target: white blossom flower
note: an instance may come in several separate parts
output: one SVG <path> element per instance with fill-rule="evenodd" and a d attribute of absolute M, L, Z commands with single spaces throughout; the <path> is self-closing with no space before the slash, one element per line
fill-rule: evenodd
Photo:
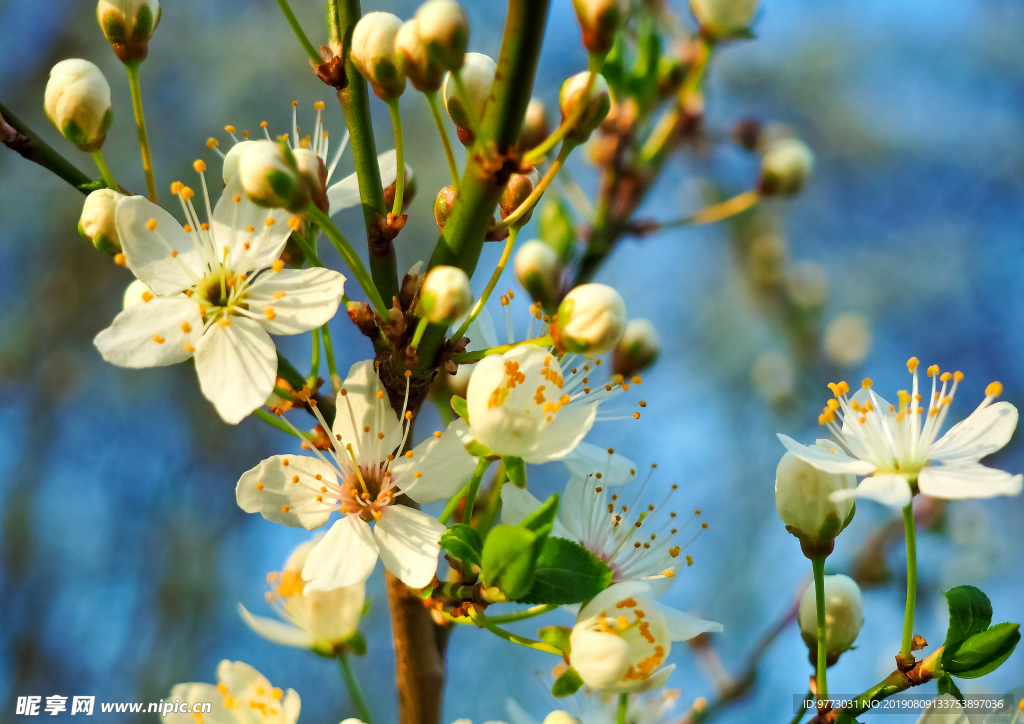
<path fill-rule="evenodd" d="M 300 545 L 289 557 L 282 571 L 269 573 L 267 579 L 271 589 L 267 594 L 267 599 L 282 621 L 251 614 L 240 602 L 239 612 L 245 622 L 257 633 L 267 639 L 285 645 L 311 649 L 331 656 L 337 645 L 343 643 L 356 632 L 363 610 L 365 599 L 365 585 L 362 581 L 354 585 L 326 591 L 317 590 L 305 592 L 301 573 L 310 552 L 319 540 L 314 539 Z"/>
<path fill-rule="evenodd" d="M 899 390 L 897 408 L 875 393 L 870 379 L 865 379 L 857 393 L 848 397 L 849 387 L 845 382 L 829 383 L 834 395 L 819 417 L 819 423 L 828 427 L 836 441 L 825 440 L 810 446 L 803 445 L 780 433 L 779 438 L 787 449 L 816 468 L 825 472 L 866 476 L 855 489 L 835 491 L 832 496 L 835 501 L 850 496 L 871 499 L 897 508 L 911 503 L 915 484 L 923 494 L 944 499 L 979 498 L 1020 494 L 1024 477 L 980 465 L 979 460 L 1002 448 L 1009 440 L 1017 424 L 1018 410 L 1007 401 L 992 403 L 1003 389 L 997 381 L 987 386 L 985 399 L 971 415 L 938 437 L 963 374 L 941 373 L 937 365 L 929 367 L 926 374 L 933 379 L 927 408 L 923 407 L 918 378 L 918 359 L 910 358 L 908 368 L 913 376 L 912 391 Z"/>
<path fill-rule="evenodd" d="M 401 493 L 424 505 L 453 497 L 471 476 L 477 462 L 463 447 L 471 440 L 465 421 L 457 420 L 404 455 L 400 453 L 409 431 L 393 410 L 371 361 L 353 364 L 337 398 L 337 411 L 332 429 L 313 406 L 325 430 L 330 428 L 332 449 L 324 453 L 314 449 L 316 457 L 304 455 L 278 455 L 267 459 L 241 477 L 236 487 L 237 503 L 247 512 L 258 512 L 269 521 L 313 530 L 324 525 L 335 510 L 342 516 L 310 551 L 302 571 L 306 592 L 354 585 L 369 578 L 379 556 L 387 569 L 413 589 L 428 586 L 436 571 L 440 536 L 446 527 L 428 514 L 393 503 Z M 402 419 L 412 419 L 403 406 Z"/>
<path fill-rule="evenodd" d="M 186 683 L 176 685 L 164 701 L 171 702 L 177 700 L 191 705 L 197 703 L 210 703 L 212 711 L 200 714 L 173 712 L 164 715 L 167 724 L 285 724 L 295 724 L 299 716 L 301 702 L 298 694 L 292 688 L 285 691 L 272 685 L 260 672 L 245 662 L 222 660 L 217 669 L 218 684 Z"/>
<path fill-rule="evenodd" d="M 277 367 L 276 348 L 269 334 L 292 335 L 320 327 L 335 315 L 342 296 L 345 278 L 340 273 L 322 268 L 300 270 L 285 269 L 280 257 L 294 224 L 280 210 L 261 209 L 248 200 L 236 175 L 212 211 L 201 160 L 197 160 L 210 224 L 201 223 L 191 200 L 195 192 L 177 181 L 171 189 L 179 198 L 188 222 L 183 228 L 171 214 L 140 196 L 124 197 L 118 203 L 115 219 L 123 250 L 123 262 L 152 290 L 140 304 L 125 309 L 94 340 L 104 359 L 121 367 L 140 368 L 169 365 L 195 357 L 201 389 L 225 421 L 234 425 L 264 403 L 273 390 Z"/>
<path fill-rule="evenodd" d="M 553 711 L 544 719 L 543 724 L 559 724 L 573 720 L 582 724 L 617 724 L 618 702 L 617 697 L 610 697 L 589 689 L 582 689 L 579 695 L 564 702 L 573 707 L 573 712 L 561 711 Z M 680 698 L 681 692 L 677 689 L 663 689 L 656 692 L 647 692 L 629 697 L 626 720 L 632 724 L 668 724 L 677 720 L 678 716 L 670 716 L 672 710 Z M 514 700 L 510 698 L 506 700 L 506 709 L 510 724 L 541 724 L 532 717 Z"/>

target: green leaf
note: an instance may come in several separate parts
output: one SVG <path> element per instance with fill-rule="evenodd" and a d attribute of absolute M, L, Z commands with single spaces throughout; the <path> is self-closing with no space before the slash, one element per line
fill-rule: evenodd
<path fill-rule="evenodd" d="M 945 642 L 947 649 L 962 641 L 972 635 L 983 631 L 991 624 L 992 608 L 989 599 L 982 591 L 975 587 L 967 585 L 963 585 L 952 588 L 944 593 L 947 600 L 949 611 L 949 625 Z"/>
<path fill-rule="evenodd" d="M 1010 656 L 1020 638 L 1019 623 L 1001 623 L 989 627 L 980 633 L 976 633 L 951 647 L 947 647 L 943 652 L 941 663 L 942 669 L 947 673 L 960 678 L 978 678 L 996 669 Z"/>
<path fill-rule="evenodd" d="M 483 546 L 479 533 L 467 524 L 457 523 L 448 527 L 440 538 L 440 545 L 446 552 L 455 558 L 477 565 L 481 565 Z"/>
<path fill-rule="evenodd" d="M 943 694 L 949 694 L 953 696 L 962 703 L 964 702 L 964 697 L 950 675 L 945 675 L 938 679 L 937 684 L 937 694 L 941 696 Z"/>
<path fill-rule="evenodd" d="M 361 632 L 357 630 L 344 640 L 343 644 L 348 651 L 358 656 L 364 656 L 367 652 L 367 644 L 365 638 Z"/>
<path fill-rule="evenodd" d="M 488 448 L 475 440 L 472 440 L 464 446 L 469 454 L 475 457 L 489 457 L 493 455 L 492 451 Z"/>
<path fill-rule="evenodd" d="M 463 419 L 469 424 L 469 416 L 467 403 L 465 399 L 457 395 L 453 395 L 450 402 L 452 409 Z"/>
<path fill-rule="evenodd" d="M 574 668 L 570 667 L 554 682 L 552 689 L 552 695 L 557 698 L 563 698 L 571 695 L 575 693 L 582 687 L 584 682 Z"/>
<path fill-rule="evenodd" d="M 526 486 L 526 474 L 525 463 L 523 459 L 519 457 L 508 456 L 502 458 L 508 478 L 517 488 L 524 489 Z"/>
<path fill-rule="evenodd" d="M 548 537 L 535 566 L 533 582 L 528 591 L 516 600 L 524 603 L 565 604 L 578 603 L 592 598 L 610 585 L 613 575 L 612 569 L 602 560 L 575 542 L 562 538 Z"/>
<path fill-rule="evenodd" d="M 537 535 L 531 531 L 518 526 L 498 525 L 491 530 L 483 546 L 481 569 L 481 579 L 485 585 L 498 587 L 507 597 L 514 600 L 525 594 L 530 588 L 533 581 L 535 562 L 537 555 Z"/>
<path fill-rule="evenodd" d="M 565 653 L 570 653 L 570 637 L 572 629 L 565 626 L 547 626 L 538 630 L 538 635 L 541 640 Z"/>
<path fill-rule="evenodd" d="M 557 493 L 551 496 L 542 504 L 528 515 L 519 523 L 520 527 L 530 530 L 543 539 L 551 533 L 559 509 L 560 497 Z"/>

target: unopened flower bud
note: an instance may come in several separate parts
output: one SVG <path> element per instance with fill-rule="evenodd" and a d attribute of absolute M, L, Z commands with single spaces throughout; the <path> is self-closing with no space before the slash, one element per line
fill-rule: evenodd
<path fill-rule="evenodd" d="M 829 666 L 833 665 L 839 658 L 842 653 L 850 649 L 856 640 L 863 623 L 863 600 L 861 590 L 854 580 L 844 575 L 826 575 L 824 579 L 826 659 Z M 812 660 L 816 660 L 817 644 L 817 613 L 815 587 L 812 583 L 804 592 L 800 602 L 798 619 L 804 643 L 809 647 Z"/>
<path fill-rule="evenodd" d="M 149 302 L 154 298 L 151 288 L 146 284 L 140 280 L 136 279 L 129 284 L 124 293 L 123 298 L 123 309 L 127 309 L 137 304 Z"/>
<path fill-rule="evenodd" d="M 758 5 L 758 0 L 690 0 L 691 10 L 698 21 L 703 35 L 714 40 L 723 40 L 744 35 L 747 31 Z"/>
<path fill-rule="evenodd" d="M 551 325 L 550 332 L 556 345 L 561 350 L 577 353 L 598 354 L 612 351 L 622 337 L 626 323 L 626 309 L 623 299 L 617 291 L 609 286 L 597 283 L 588 283 L 579 286 L 570 291 L 559 305 L 557 315 Z"/>
<path fill-rule="evenodd" d="M 88 61 L 80 59 L 68 59 L 58 63 L 51 69 L 44 96 L 44 108 L 48 117 L 67 139 L 83 151 L 92 152 L 102 147 L 108 130 L 112 122 L 111 95 L 109 84 L 97 66 Z"/>
<path fill-rule="evenodd" d="M 323 160 L 313 150 L 306 148 L 294 149 L 293 154 L 300 174 L 309 191 L 310 197 L 320 210 L 326 213 L 329 211 L 329 202 L 327 196 L 327 169 Z"/>
<path fill-rule="evenodd" d="M 598 127 L 608 114 L 611 107 L 609 87 L 604 77 L 598 73 L 590 92 L 587 104 L 575 125 L 566 135 L 566 139 L 578 144 L 587 140 L 592 132 Z M 590 77 L 590 71 L 584 71 L 573 76 L 564 82 L 560 91 L 559 100 L 563 122 L 575 112 L 577 104 L 581 102 Z"/>
<path fill-rule="evenodd" d="M 445 70 L 456 71 L 462 67 L 464 60 L 469 60 L 466 53 L 469 36 L 469 23 L 467 15 L 461 6 L 453 0 L 428 0 L 416 10 L 415 17 L 419 23 L 419 35 L 428 48 L 430 58 Z"/>
<path fill-rule="evenodd" d="M 159 23 L 161 18 L 161 8 L 158 0 L 100 0 L 97 4 L 97 19 L 104 35 L 111 44 L 117 57 L 124 63 L 144 61 L 148 54 L 148 42 Z"/>
<path fill-rule="evenodd" d="M 829 497 L 837 491 L 856 488 L 856 476 L 849 474 L 834 474 L 818 470 L 792 453 L 786 452 L 777 466 L 775 488 L 777 510 L 788 531 L 800 540 L 802 549 L 808 557 L 827 555 L 832 551 L 835 538 L 850 522 L 854 501 L 851 497 L 834 501 Z"/>
<path fill-rule="evenodd" d="M 843 366 L 850 366 L 858 364 L 864 360 L 871 346 L 871 332 L 870 323 L 863 315 L 853 313 L 842 315 L 829 324 L 825 331 L 823 347 L 827 358 L 833 363 Z"/>
<path fill-rule="evenodd" d="M 519 146 L 524 151 L 534 148 L 546 139 L 550 131 L 547 115 L 542 101 L 536 98 L 532 98 L 527 107 L 521 132 Z"/>
<path fill-rule="evenodd" d="M 544 719 L 543 724 L 581 724 L 581 721 L 567 712 L 560 710 L 555 710 L 548 714 L 546 718 Z"/>
<path fill-rule="evenodd" d="M 244 140 L 234 145 L 224 156 L 222 167 L 222 179 L 225 186 L 238 171 L 240 160 L 243 154 L 255 141 Z"/>
<path fill-rule="evenodd" d="M 533 183 L 527 175 L 519 174 L 512 174 L 509 179 L 499 201 L 500 214 L 503 220 L 518 209 L 527 199 L 533 190 Z M 531 207 L 515 224 L 515 226 L 522 226 L 529 222 L 532 216 L 533 209 Z"/>
<path fill-rule="evenodd" d="M 528 292 L 533 300 L 549 308 L 556 300 L 560 285 L 562 267 L 554 250 L 545 242 L 536 239 L 529 241 L 520 248 L 515 257 L 514 264 L 514 273 L 521 286 Z"/>
<path fill-rule="evenodd" d="M 439 266 L 430 270 L 424 279 L 420 294 L 420 304 L 425 318 L 434 323 L 450 323 L 466 314 L 473 304 L 473 296 L 468 278 L 464 271 L 456 267 L 446 266 Z"/>
<path fill-rule="evenodd" d="M 761 123 L 757 118 L 748 117 L 740 120 L 733 127 L 731 131 L 731 136 L 740 146 L 749 151 L 756 151 L 762 142 L 763 128 Z"/>
<path fill-rule="evenodd" d="M 612 363 L 614 373 L 629 377 L 642 371 L 647 368 L 655 362 L 660 352 L 660 338 L 654 325 L 647 319 L 638 318 L 631 320 L 627 323 L 621 339 L 616 346 L 613 355 Z"/>
<path fill-rule="evenodd" d="M 115 213 L 118 201 L 124 197 L 119 193 L 110 189 L 100 189 L 90 193 L 85 201 L 78 226 L 79 233 L 93 244 L 96 249 L 113 255 L 121 251 L 121 243 L 115 223 Z"/>
<path fill-rule="evenodd" d="M 612 47 L 617 31 L 627 18 L 629 10 L 629 0 L 573 0 L 574 9 L 581 28 L 582 42 L 584 46 L 591 54 L 606 54 Z"/>
<path fill-rule="evenodd" d="M 396 55 L 395 39 L 403 23 L 396 15 L 380 11 L 369 13 L 362 17 L 354 28 L 352 38 L 351 58 L 362 76 L 370 83 L 376 95 L 383 100 L 395 99 L 405 91 L 406 76 L 399 67 Z"/>
<path fill-rule="evenodd" d="M 574 629 L 571 637 L 572 655 L 572 664 L 588 686 L 599 691 L 611 689 L 621 681 L 630 667 L 630 646 L 624 638 L 595 631 Z"/>
<path fill-rule="evenodd" d="M 464 64 L 459 72 L 471 105 L 472 114 L 478 121 L 482 118 L 484 107 L 489 96 L 497 68 L 495 62 L 488 56 L 478 53 L 466 53 Z M 451 119 L 460 128 L 467 129 L 471 127 L 470 116 L 466 112 L 456 91 L 455 82 L 450 71 L 446 76 L 442 91 L 444 104 Z"/>
<path fill-rule="evenodd" d="M 415 17 L 402 25 L 395 37 L 395 45 L 396 61 L 401 72 L 405 74 L 414 87 L 421 92 L 433 92 L 440 89 L 445 69 L 430 57 L 429 50 L 419 32 L 419 20 Z"/>
<path fill-rule="evenodd" d="M 433 208 L 435 219 L 439 229 L 442 230 L 453 211 L 454 202 L 456 197 L 454 186 L 448 185 L 443 188 L 436 196 Z"/>
<path fill-rule="evenodd" d="M 241 157 L 238 170 L 243 188 L 251 201 L 260 206 L 271 208 L 285 208 L 291 211 L 301 211 L 307 207 L 311 198 L 309 186 L 300 173 L 295 156 L 285 143 L 276 143 L 267 140 L 255 142 L 245 150 Z"/>
<path fill-rule="evenodd" d="M 777 141 L 768 147 L 762 159 L 759 191 L 766 195 L 791 195 L 800 191 L 813 168 L 813 154 L 804 142 L 790 138 Z"/>
<path fill-rule="evenodd" d="M 545 201 L 541 208 L 539 222 L 539 236 L 554 249 L 560 261 L 563 265 L 571 259 L 574 253 L 577 236 L 576 226 L 569 208 L 565 201 L 559 197 L 553 196 Z"/>

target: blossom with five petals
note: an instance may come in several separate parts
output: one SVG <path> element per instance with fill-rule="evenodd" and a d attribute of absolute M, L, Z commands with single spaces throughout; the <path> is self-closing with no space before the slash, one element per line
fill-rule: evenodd
<path fill-rule="evenodd" d="M 209 703 L 211 710 L 205 713 L 190 713 L 172 712 L 164 715 L 168 724 L 276 724 L 295 724 L 299 716 L 301 702 L 298 694 L 292 688 L 285 691 L 272 685 L 259 671 L 244 662 L 223 660 L 218 666 L 217 673 L 218 682 L 216 686 L 204 683 L 186 683 L 175 685 L 166 700 L 170 702 L 177 700 L 190 705 Z"/>

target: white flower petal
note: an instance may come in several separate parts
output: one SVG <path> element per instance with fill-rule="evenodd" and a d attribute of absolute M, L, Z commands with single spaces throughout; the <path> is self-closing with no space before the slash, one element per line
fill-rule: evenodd
<path fill-rule="evenodd" d="M 369 578 L 375 566 L 379 551 L 368 524 L 354 515 L 347 515 L 334 523 L 328 532 L 317 544 L 309 554 L 301 575 L 307 582 L 303 592 L 318 590 L 329 591 L 339 587 L 355 585 Z"/>
<path fill-rule="evenodd" d="M 126 263 L 136 277 L 145 283 L 159 296 L 176 294 L 190 287 L 204 274 L 206 267 L 205 262 L 191 237 L 171 214 L 140 196 L 130 196 L 119 200 L 115 213 L 115 222 L 121 241 Z M 151 221 L 156 221 L 156 230 L 150 230 Z"/>
<path fill-rule="evenodd" d="M 561 460 L 574 476 L 601 475 L 599 485 L 613 487 L 627 484 L 636 474 L 636 467 L 635 463 L 619 453 L 609 453 L 607 449 L 585 442 L 581 442 Z"/>
<path fill-rule="evenodd" d="M 875 464 L 852 458 L 842 452 L 838 445 L 834 446 L 835 452 L 831 452 L 823 447 L 817 445 L 809 446 L 801 444 L 789 437 L 781 433 L 776 435 L 786 448 L 798 457 L 819 470 L 831 473 L 848 473 L 860 475 L 868 475 L 875 471 Z"/>
<path fill-rule="evenodd" d="M 881 474 L 864 478 L 857 487 L 835 491 L 829 496 L 831 501 L 838 501 L 853 498 L 859 498 L 871 500 L 895 508 L 903 508 L 911 502 L 912 492 L 908 482 L 905 476 L 892 474 Z"/>
<path fill-rule="evenodd" d="M 523 457 L 526 462 L 538 464 L 561 459 L 570 453 L 582 440 L 593 425 L 598 411 L 598 404 L 576 404 L 565 407 L 556 414 L 553 421 L 541 433 L 536 449 Z"/>
<path fill-rule="evenodd" d="M 310 530 L 323 526 L 329 518 L 336 500 L 321 492 L 321 487 L 328 486 L 332 489 L 337 485 L 337 478 L 333 467 L 314 457 L 303 455 L 276 455 L 265 460 L 242 475 L 236 485 L 236 500 L 239 506 L 248 513 L 259 513 L 269 521 L 292 527 L 300 527 Z M 325 498 L 322 502 L 316 500 L 317 495 Z"/>
<path fill-rule="evenodd" d="M 357 459 L 360 463 L 369 465 L 381 462 L 402 443 L 402 427 L 376 372 L 371 360 L 354 363 L 342 385 L 344 393 L 337 396 L 337 411 L 333 427 L 333 434 L 341 436 L 339 444 L 343 447 L 351 444 Z M 378 397 L 378 393 L 383 393 L 383 397 Z"/>
<path fill-rule="evenodd" d="M 919 475 L 918 480 L 921 492 L 932 497 L 946 499 L 987 498 L 1003 495 L 1017 495 L 1021 493 L 1024 476 L 1016 475 L 975 463 L 974 464 L 933 466 L 924 468 Z"/>
<path fill-rule="evenodd" d="M 265 691 L 270 691 L 272 687 L 268 679 L 253 667 L 245 662 L 237 661 L 222 660 L 217 669 L 217 677 L 227 688 L 230 693 L 237 698 L 242 698 L 249 689 L 257 687 L 263 687 Z"/>
<path fill-rule="evenodd" d="M 335 316 L 344 290 L 345 277 L 336 271 L 322 268 L 305 269 L 284 269 L 264 272 L 253 283 L 245 295 L 251 312 L 262 316 L 258 320 L 269 333 L 277 335 L 292 335 L 318 328 Z"/>
<path fill-rule="evenodd" d="M 1005 446 L 1014 432 L 1018 419 L 1018 412 L 1015 406 L 1005 401 L 1000 401 L 974 413 L 950 429 L 938 440 L 932 446 L 929 452 L 929 458 L 948 464 L 975 462 Z"/>
<path fill-rule="evenodd" d="M 667 683 L 669 677 L 675 668 L 675 664 L 671 664 L 660 669 L 654 672 L 647 678 L 626 682 L 622 682 L 611 689 L 607 690 L 607 693 L 640 693 L 657 689 L 663 686 Z"/>
<path fill-rule="evenodd" d="M 202 392 L 213 404 L 224 421 L 235 425 L 263 404 L 273 391 L 277 368 L 276 348 L 266 331 L 257 323 L 245 317 L 230 317 L 230 324 L 222 327 L 221 322 L 214 323 L 196 344 L 196 366 Z"/>
<path fill-rule="evenodd" d="M 581 609 L 578 616 L 578 621 L 590 618 L 606 611 L 612 611 L 618 601 L 631 597 L 647 595 L 649 591 L 649 585 L 640 581 L 628 581 L 615 584 L 600 593 Z"/>
<path fill-rule="evenodd" d="M 225 188 L 214 209 L 211 232 L 218 259 L 223 259 L 227 249 L 227 267 L 237 273 L 248 272 L 269 267 L 279 259 L 292 230 L 288 225 L 291 214 L 283 209 L 270 209 L 257 206 L 249 200 L 243 188 L 240 174 L 235 174 Z"/>
<path fill-rule="evenodd" d="M 648 599 L 647 604 L 655 608 L 665 619 L 668 629 L 669 636 L 671 641 L 686 641 L 702 633 L 719 632 L 723 631 L 723 625 L 713 621 L 705 620 L 687 613 L 677 610 L 659 602 Z"/>
<path fill-rule="evenodd" d="M 130 368 L 145 368 L 173 364 L 190 358 L 194 353 L 185 347 L 189 344 L 194 349 L 202 335 L 203 323 L 198 303 L 186 297 L 154 297 L 150 301 L 136 304 L 118 314 L 111 325 L 96 336 L 94 343 L 105 360 L 118 366 Z"/>
<path fill-rule="evenodd" d="M 234 714 L 223 706 L 224 696 L 218 691 L 216 686 L 205 683 L 182 683 L 173 687 L 167 700 L 172 701 L 177 699 L 183 702 L 195 703 L 199 702 L 211 704 L 210 712 L 202 714 L 204 724 L 234 724 L 238 721 Z M 171 712 L 160 720 L 169 724 L 197 724 L 197 717 L 191 713 Z"/>
<path fill-rule="evenodd" d="M 494 323 L 492 317 L 487 309 L 483 308 L 470 324 L 465 334 L 470 340 L 465 351 L 477 351 L 492 348 L 499 345 Z M 460 328 L 471 310 L 451 326 L 450 335 Z"/>
<path fill-rule="evenodd" d="M 430 583 L 436 572 L 440 548 L 439 541 L 446 527 L 428 514 L 401 505 L 392 505 L 383 510 L 374 528 L 374 536 L 378 544 L 380 557 L 387 570 L 413 589 L 422 588 Z"/>
<path fill-rule="evenodd" d="M 378 155 L 378 162 L 382 185 L 384 189 L 397 181 L 397 151 L 393 149 Z"/>
<path fill-rule="evenodd" d="M 285 717 L 285 724 L 296 724 L 301 710 L 301 702 L 299 694 L 293 689 L 290 688 L 286 690 L 281 702 L 282 706 L 282 711 Z"/>
<path fill-rule="evenodd" d="M 361 203 L 357 175 L 353 173 L 327 188 L 327 194 L 331 214 L 346 208 L 354 207 Z M 378 162 L 381 178 L 382 188 L 386 188 L 397 181 L 397 153 L 394 149 L 378 155 Z"/>
<path fill-rule="evenodd" d="M 251 629 L 264 638 L 279 644 L 301 648 L 311 648 L 314 643 L 312 636 L 307 632 L 295 626 L 284 623 L 278 620 L 252 614 L 239 602 L 238 607 L 240 616 Z"/>
<path fill-rule="evenodd" d="M 426 505 L 449 499 L 459 491 L 472 476 L 477 462 L 466 450 L 465 446 L 472 438 L 465 420 L 459 419 L 450 424 L 439 438 L 432 435 L 413 449 L 411 458 L 401 456 L 392 467 L 393 477 L 398 481 L 402 491 L 418 503 Z"/>
<path fill-rule="evenodd" d="M 508 525 L 517 525 L 531 513 L 541 506 L 541 502 L 527 490 L 519 488 L 512 484 L 504 484 L 501 490 L 501 498 L 502 502 L 501 515 L 502 523 Z M 555 536 L 578 541 L 578 537 L 572 533 L 556 518 L 552 532 Z M 563 498 L 560 510 L 560 515 L 565 513 L 566 504 Z"/>

